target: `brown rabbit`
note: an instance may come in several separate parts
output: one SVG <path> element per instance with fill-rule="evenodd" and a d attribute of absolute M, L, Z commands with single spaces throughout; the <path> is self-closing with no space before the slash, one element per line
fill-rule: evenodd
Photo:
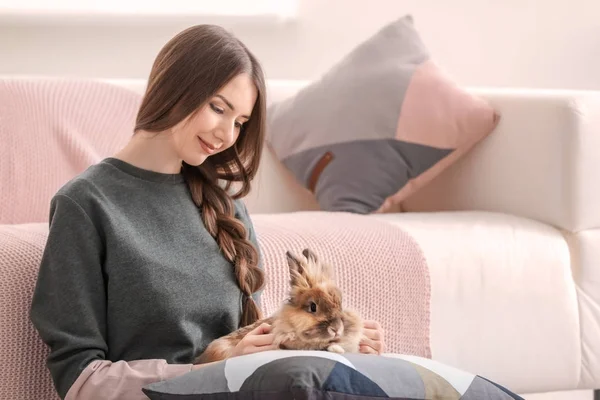
<path fill-rule="evenodd" d="M 289 298 L 274 315 L 237 330 L 210 343 L 202 354 L 197 357 L 194 363 L 199 364 L 222 360 L 230 357 L 234 348 L 245 335 L 261 324 L 266 323 L 272 326 L 271 333 L 275 334 L 275 343 L 280 349 L 303 350 L 324 350 L 338 353 L 359 352 L 359 344 L 362 334 L 362 319 L 354 312 L 343 308 L 341 291 L 333 281 L 331 275 L 331 266 L 318 260 L 317 256 L 309 249 L 304 249 L 302 253 L 306 259 L 300 259 L 291 253 L 286 252 L 290 275 L 290 287 Z"/>

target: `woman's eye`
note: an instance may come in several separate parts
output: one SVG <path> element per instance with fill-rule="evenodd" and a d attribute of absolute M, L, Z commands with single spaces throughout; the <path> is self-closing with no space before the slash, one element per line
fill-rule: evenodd
<path fill-rule="evenodd" d="M 210 108 L 211 106 L 212 110 L 218 114 L 223 114 L 224 112 L 224 110 L 211 103 L 210 104 Z"/>
<path fill-rule="evenodd" d="M 235 122 L 235 124 L 236 128 L 241 130 L 243 126 L 243 124 L 239 122 Z"/>

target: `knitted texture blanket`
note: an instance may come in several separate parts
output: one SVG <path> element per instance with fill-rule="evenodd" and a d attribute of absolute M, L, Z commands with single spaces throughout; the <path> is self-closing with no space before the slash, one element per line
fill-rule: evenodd
<path fill-rule="evenodd" d="M 289 250 L 300 254 L 304 247 L 309 247 L 323 259 L 335 267 L 335 279 L 343 293 L 345 305 L 358 311 L 364 318 L 379 321 L 385 331 L 386 352 L 430 357 L 429 334 L 429 314 L 430 289 L 428 268 L 419 246 L 412 237 L 399 228 L 380 220 L 367 216 L 320 212 L 254 215 L 253 219 L 267 276 L 267 283 L 262 296 L 262 308 L 266 315 L 273 313 L 286 298 L 289 276 L 284 253 Z M 46 348 L 29 321 L 28 312 L 47 233 L 47 224 L 0 225 L 0 306 L 3 310 L 0 316 L 0 372 L 4 378 L 0 384 L 0 398 L 10 398 L 15 400 L 46 399 L 56 398 L 50 376 L 45 366 Z"/>
<path fill-rule="evenodd" d="M 0 247 L 0 376 L 0 399 L 56 399 L 50 376 L 44 364 L 47 351 L 30 322 L 28 312 L 48 229 L 47 224 L 50 199 L 60 186 L 92 164 L 111 154 L 127 142 L 131 136 L 140 96 L 126 89 L 100 82 L 67 79 L 63 80 L 0 79 Z M 267 274 L 267 284 L 261 300 L 264 314 L 272 314 L 285 299 L 288 288 L 288 270 L 284 252 L 290 250 L 299 253 L 307 246 L 335 267 L 336 280 L 343 292 L 345 305 L 358 311 L 364 318 L 379 321 L 386 333 L 387 352 L 430 357 L 429 337 L 430 289 L 428 268 L 419 246 L 411 236 L 399 228 L 378 219 L 345 213 L 301 212 L 285 214 L 252 214 Z"/>
<path fill-rule="evenodd" d="M 0 205 L 0 223 L 11 224 L 48 221 L 49 201 L 59 188 L 75 175 L 119 149 L 131 138 L 138 106 L 141 98 L 138 94 L 124 88 L 98 81 L 70 79 L 13 79 L 0 79 Z"/>
<path fill-rule="evenodd" d="M 381 220 L 358 214 L 311 211 L 281 214 L 257 214 L 252 217 L 265 264 L 267 283 L 262 298 L 262 308 L 267 316 L 275 312 L 286 298 L 289 287 L 289 276 L 285 253 L 287 249 L 299 255 L 305 247 L 311 248 L 321 259 L 334 266 L 335 280 L 342 292 L 344 305 L 358 311 L 365 320 L 374 320 L 380 323 L 385 332 L 386 352 L 417 355 L 430 358 L 429 335 L 429 310 L 430 290 L 429 273 L 425 259 L 418 244 L 413 237 L 398 227 Z"/>

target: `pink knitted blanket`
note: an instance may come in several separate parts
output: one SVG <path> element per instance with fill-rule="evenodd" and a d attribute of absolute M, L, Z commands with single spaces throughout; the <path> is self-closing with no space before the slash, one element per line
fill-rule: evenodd
<path fill-rule="evenodd" d="M 386 352 L 408 354 L 430 357 L 429 336 L 429 304 L 430 294 L 429 273 L 425 259 L 418 244 L 408 233 L 393 225 L 381 220 L 358 214 L 321 212 L 297 212 L 284 214 L 259 214 L 252 217 L 264 260 L 267 278 L 267 283 L 262 299 L 262 306 L 267 316 L 273 313 L 281 304 L 289 287 L 289 278 L 285 254 L 288 249 L 300 255 L 303 248 L 308 247 L 335 267 L 336 281 L 343 293 L 345 305 L 358 311 L 366 319 L 379 321 L 385 331 L 387 348 Z"/>
<path fill-rule="evenodd" d="M 139 94 L 124 88 L 98 81 L 70 79 L 14 79 L 0 79 L 0 223 L 11 224 L 48 221 L 49 200 L 63 184 L 92 164 L 113 153 L 127 143 L 133 133 L 135 118 L 141 98 Z"/>
<path fill-rule="evenodd" d="M 49 400 L 58 398 L 54 391 L 49 373 L 45 366 L 47 350 L 34 329 L 29 319 L 29 309 L 39 266 L 48 231 L 47 223 L 43 224 L 0 225 L 0 310 L 0 367 L 0 398 L 4 399 L 27 400 L 32 399 Z"/>
<path fill-rule="evenodd" d="M 305 247 L 309 247 L 336 267 L 336 279 L 344 294 L 344 303 L 360 312 L 364 318 L 380 321 L 386 332 L 387 352 L 408 354 L 430 357 L 429 336 L 429 308 L 430 290 L 428 268 L 418 245 L 412 237 L 402 230 L 383 221 L 365 216 L 341 213 L 306 212 L 285 214 L 252 215 L 266 269 L 267 285 L 262 297 L 262 306 L 266 315 L 274 312 L 284 299 L 288 286 L 288 272 L 284 251 L 289 250 L 299 253 Z M 0 361 L 0 397 L 17 400 L 56 399 L 50 377 L 45 365 L 47 350 L 28 319 L 28 312 L 40 261 L 47 234 L 47 223 L 0 226 Z"/>
<path fill-rule="evenodd" d="M 39 264 L 47 234 L 48 206 L 52 196 L 60 186 L 92 164 L 111 154 L 127 142 L 131 134 L 140 96 L 123 88 L 92 81 L 7 79 L 0 81 L 0 277 L 0 399 L 28 400 L 56 398 L 48 371 L 45 366 L 46 349 L 29 321 L 28 313 Z M 337 213 L 314 212 L 253 216 L 267 274 L 267 286 L 261 299 L 265 314 L 273 313 L 284 299 L 288 282 L 285 250 L 299 252 L 307 246 L 336 267 L 337 281 L 343 291 L 346 304 L 360 312 L 364 318 L 380 321 L 386 332 L 387 351 L 430 357 L 429 336 L 429 306 L 430 292 L 428 268 L 418 245 L 412 237 L 397 227 L 367 216 Z"/>

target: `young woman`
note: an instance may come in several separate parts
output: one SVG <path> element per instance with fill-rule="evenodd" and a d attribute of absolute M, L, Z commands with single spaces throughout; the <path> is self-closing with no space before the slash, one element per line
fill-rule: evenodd
<path fill-rule="evenodd" d="M 247 193 L 260 161 L 265 125 L 265 84 L 261 66 L 244 45 L 222 28 L 202 24 L 183 31 L 166 44 L 155 60 L 136 122 L 134 135 L 121 151 L 84 171 L 60 189 L 51 201 L 50 228 L 31 308 L 31 320 L 50 350 L 47 364 L 61 399 L 130 399 L 145 398 L 140 388 L 149 383 L 178 376 L 202 366 L 190 362 L 213 340 L 260 318 L 258 300 L 264 279 L 255 233 L 244 204 L 238 199 Z M 236 347 L 235 356 L 274 349 L 270 326 L 260 326 Z M 384 348 L 381 330 L 376 322 L 366 322 L 361 352 L 378 353 Z M 237 191 L 219 184 L 219 180 L 240 185 Z"/>

